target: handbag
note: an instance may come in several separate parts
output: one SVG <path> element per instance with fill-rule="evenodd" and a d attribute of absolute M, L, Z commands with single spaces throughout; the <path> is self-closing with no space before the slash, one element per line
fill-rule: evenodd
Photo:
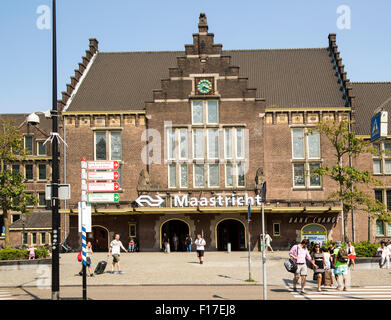
<path fill-rule="evenodd" d="M 82 260 L 82 255 L 80 251 L 77 256 L 77 259 L 80 263 Z"/>
<path fill-rule="evenodd" d="M 295 273 L 297 269 L 297 264 L 292 260 L 294 259 L 290 258 L 288 260 L 284 262 L 284 265 L 287 271 L 291 273 Z"/>
<path fill-rule="evenodd" d="M 292 259 L 288 259 L 288 260 L 284 262 L 284 265 L 287 271 L 291 273 L 295 273 L 297 269 L 297 265 Z"/>

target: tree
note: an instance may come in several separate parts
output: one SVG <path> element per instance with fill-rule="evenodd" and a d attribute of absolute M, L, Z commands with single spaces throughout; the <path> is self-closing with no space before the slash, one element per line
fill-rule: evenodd
<path fill-rule="evenodd" d="M 0 119 L 0 208 L 2 209 L 4 226 L 5 228 L 5 246 L 9 248 L 10 244 L 9 229 L 10 221 L 9 217 L 11 211 L 15 211 L 23 213 L 29 213 L 27 207 L 28 203 L 36 204 L 38 200 L 34 195 L 24 193 L 25 187 L 23 174 L 12 170 L 12 164 L 18 163 L 26 158 L 27 153 L 24 148 L 23 137 L 11 121 Z"/>
<path fill-rule="evenodd" d="M 347 242 L 347 219 L 349 211 L 357 209 L 368 213 L 373 218 L 385 221 L 391 221 L 391 213 L 384 204 L 375 199 L 373 192 L 369 193 L 367 189 L 382 185 L 381 181 L 374 178 L 370 172 L 349 165 L 348 157 L 356 158 L 366 153 L 376 154 L 378 151 L 373 147 L 369 141 L 356 136 L 352 130 L 349 130 L 349 123 L 347 120 L 337 121 L 320 121 L 314 129 L 309 130 L 310 135 L 313 131 L 317 131 L 328 139 L 332 146 L 335 152 L 336 162 L 331 166 L 327 165 L 313 171 L 313 175 L 324 176 L 328 176 L 338 184 L 338 189 L 330 194 L 329 198 L 340 202 L 343 210 L 343 221 L 344 225 L 343 232 L 343 240 Z"/>

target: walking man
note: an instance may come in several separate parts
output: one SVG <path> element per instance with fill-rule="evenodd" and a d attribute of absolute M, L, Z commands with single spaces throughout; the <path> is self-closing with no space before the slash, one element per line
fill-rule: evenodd
<path fill-rule="evenodd" d="M 197 253 L 198 259 L 199 257 L 200 264 L 203 264 L 203 260 L 205 248 L 206 242 L 202 237 L 201 234 L 197 234 L 197 238 L 195 241 L 195 242 Z"/>
<path fill-rule="evenodd" d="M 120 252 L 121 248 L 126 252 L 128 252 L 124 247 L 122 243 L 119 239 L 120 239 L 120 235 L 119 234 L 115 234 L 115 239 L 111 241 L 109 250 L 108 255 L 109 257 L 111 252 L 113 259 L 111 273 L 114 274 L 115 265 L 117 264 L 118 272 L 120 274 L 124 273 L 122 272 L 124 271 L 120 270 Z"/>
<path fill-rule="evenodd" d="M 270 235 L 269 235 L 267 231 L 265 233 L 265 244 L 266 248 L 270 249 L 272 253 L 274 252 L 272 247 L 271 244 L 272 239 Z"/>
<path fill-rule="evenodd" d="M 336 279 L 337 285 L 337 289 L 341 288 L 340 287 L 338 280 L 339 276 L 342 275 L 343 279 L 343 291 L 347 291 L 346 284 L 346 278 L 348 271 L 348 259 L 349 261 L 348 255 L 345 249 L 341 248 L 341 242 L 337 240 L 336 245 L 337 249 L 334 249 L 334 256 L 333 263 L 335 267 L 334 268 L 334 274 Z"/>
<path fill-rule="evenodd" d="M 297 264 L 297 269 L 294 276 L 293 283 L 293 290 L 297 292 L 296 284 L 301 276 L 301 293 L 306 293 L 305 290 L 306 278 L 308 273 L 307 269 L 306 260 L 310 261 L 314 268 L 317 269 L 318 267 L 312 259 L 307 249 L 309 241 L 304 239 L 303 239 L 300 244 L 293 246 L 289 252 L 289 256 L 293 258 L 295 263 Z"/>

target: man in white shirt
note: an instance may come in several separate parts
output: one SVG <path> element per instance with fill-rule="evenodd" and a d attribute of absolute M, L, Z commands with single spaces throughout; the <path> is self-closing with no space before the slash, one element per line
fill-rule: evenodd
<path fill-rule="evenodd" d="M 111 273 L 114 274 L 115 263 L 118 267 L 118 273 L 121 274 L 124 272 L 120 270 L 120 251 L 121 247 L 126 253 L 127 251 L 122 244 L 122 242 L 118 239 L 120 239 L 120 235 L 119 234 L 115 234 L 115 239 L 111 241 L 109 250 L 108 255 L 109 256 L 111 252 L 113 259 Z"/>
<path fill-rule="evenodd" d="M 203 260 L 205 248 L 206 242 L 202 237 L 201 234 L 197 234 L 197 238 L 194 243 L 195 243 L 197 252 L 198 259 L 199 257 L 200 264 L 203 264 Z"/>

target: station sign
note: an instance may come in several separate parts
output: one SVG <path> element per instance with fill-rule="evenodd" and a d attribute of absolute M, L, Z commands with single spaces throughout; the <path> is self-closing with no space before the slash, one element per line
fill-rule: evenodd
<path fill-rule="evenodd" d="M 87 191 L 90 192 L 109 191 L 118 191 L 120 187 L 118 182 L 106 182 L 102 183 L 87 183 Z"/>
<path fill-rule="evenodd" d="M 119 167 L 119 162 L 117 161 L 105 161 L 101 160 L 103 161 L 87 161 L 87 170 L 117 170 Z"/>
<path fill-rule="evenodd" d="M 92 203 L 110 203 L 108 202 L 114 203 L 118 203 L 119 201 L 119 194 L 117 193 L 88 193 L 87 196 L 87 202 Z"/>
<path fill-rule="evenodd" d="M 118 180 L 119 178 L 119 173 L 116 171 L 88 171 L 87 174 L 87 180 Z"/>
<path fill-rule="evenodd" d="M 371 120 L 371 142 L 373 142 L 377 140 L 382 137 L 386 137 L 388 132 L 388 112 L 386 111 L 380 111 L 373 116 Z"/>

